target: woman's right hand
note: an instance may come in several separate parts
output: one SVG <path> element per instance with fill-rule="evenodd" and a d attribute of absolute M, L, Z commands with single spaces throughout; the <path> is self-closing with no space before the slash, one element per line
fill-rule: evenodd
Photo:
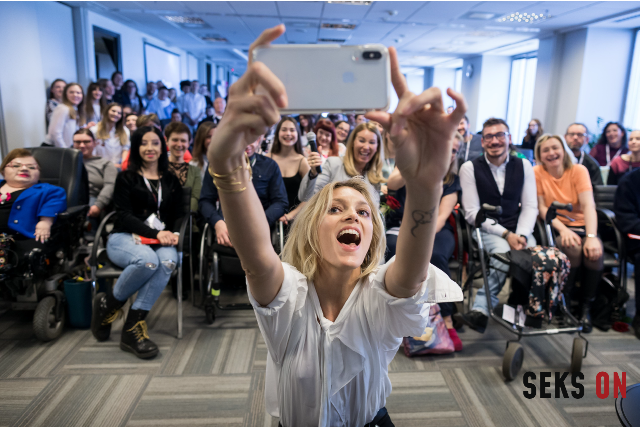
<path fill-rule="evenodd" d="M 230 238 L 227 226 L 223 220 L 219 220 L 214 227 L 216 234 L 216 238 L 217 244 L 229 247 L 233 247 Z"/>
<path fill-rule="evenodd" d="M 159 231 L 156 237 L 158 241 L 159 240 L 161 245 L 164 246 L 174 246 L 178 244 L 179 238 L 177 235 L 172 232 L 168 231 Z"/>
<path fill-rule="evenodd" d="M 312 151 L 307 159 L 307 161 L 311 169 L 310 170 L 311 177 L 316 177 L 318 174 L 316 168 L 318 166 L 322 166 L 322 158 L 320 154 Z"/>
<path fill-rule="evenodd" d="M 214 172 L 221 174 L 229 173 L 243 162 L 243 154 L 246 146 L 256 141 L 260 136 L 265 134 L 269 128 L 280 120 L 279 108 L 285 108 L 288 102 L 284 84 L 261 62 L 252 62 L 253 50 L 261 46 L 266 46 L 283 34 L 285 29 L 283 24 L 264 31 L 256 41 L 249 47 L 249 61 L 247 70 L 239 80 L 230 87 L 228 104 L 225 113 L 212 138 L 207 154 L 211 166 Z"/>
<path fill-rule="evenodd" d="M 566 228 L 560 232 L 561 244 L 565 247 L 572 247 L 581 246 L 582 242 L 581 238 L 573 231 L 567 228 Z"/>

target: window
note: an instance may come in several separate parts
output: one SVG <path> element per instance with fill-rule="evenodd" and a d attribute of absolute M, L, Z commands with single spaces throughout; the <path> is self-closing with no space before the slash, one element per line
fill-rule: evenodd
<path fill-rule="evenodd" d="M 517 145 L 521 144 L 531 119 L 537 62 L 537 57 L 515 57 L 512 62 L 509 93 L 507 113 L 507 122 L 509 125 L 513 143 Z"/>
<path fill-rule="evenodd" d="M 640 127 L 640 96 L 640 67 L 640 30 L 636 34 L 636 35 L 630 75 L 629 78 L 629 84 L 627 90 L 627 95 L 624 118 L 623 122 L 625 126 L 632 129 L 636 129 Z"/>

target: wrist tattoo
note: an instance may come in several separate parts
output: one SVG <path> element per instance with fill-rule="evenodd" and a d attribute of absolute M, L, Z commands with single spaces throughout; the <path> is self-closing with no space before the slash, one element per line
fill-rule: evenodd
<path fill-rule="evenodd" d="M 416 210 L 412 211 L 412 218 L 415 222 L 415 226 L 411 230 L 411 234 L 416 238 L 414 231 L 421 225 L 429 224 L 432 222 L 434 213 L 436 208 L 434 207 L 428 211 Z"/>

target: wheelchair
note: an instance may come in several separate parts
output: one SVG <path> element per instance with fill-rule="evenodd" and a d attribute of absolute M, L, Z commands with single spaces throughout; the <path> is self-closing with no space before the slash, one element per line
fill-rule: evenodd
<path fill-rule="evenodd" d="M 63 332 L 66 313 L 66 300 L 64 292 L 64 281 L 82 273 L 85 268 L 83 260 L 88 252 L 88 248 L 84 239 L 85 224 L 88 211 L 88 181 L 81 152 L 74 149 L 37 147 L 29 149 L 40 165 L 40 182 L 47 183 L 61 187 L 67 192 L 67 210 L 59 215 L 52 227 L 50 240 L 44 244 L 37 244 L 32 241 L 25 241 L 24 252 L 20 249 L 24 256 L 19 265 L 16 244 L 5 238 L 0 240 L 0 250 L 5 260 L 5 264 L 0 272 L 0 305 L 16 310 L 35 310 L 33 320 L 33 330 L 38 339 L 46 342 L 58 338 Z"/>
<path fill-rule="evenodd" d="M 235 275 L 245 275 L 235 249 L 216 244 L 213 227 L 207 222 L 202 229 L 199 258 L 199 276 L 200 294 L 202 298 L 201 304 L 204 309 L 207 323 L 212 325 L 216 318 L 216 310 L 253 310 L 251 303 L 236 303 L 220 304 L 221 287 L 220 274 Z M 284 230 L 283 223 L 278 221 L 275 229 L 272 233 L 272 243 L 277 253 L 281 252 L 284 246 Z"/>
<path fill-rule="evenodd" d="M 184 257 L 188 257 L 191 289 L 193 289 L 193 275 L 191 249 L 191 241 L 193 233 L 193 220 L 195 213 L 190 211 L 191 187 L 183 187 L 181 207 L 183 207 L 180 217 L 176 222 L 176 226 L 179 231 L 179 241 L 176 248 L 178 255 L 177 265 L 173 272 L 171 277 L 177 279 L 177 338 L 181 339 L 183 335 L 183 313 L 182 298 Z M 116 211 L 112 211 L 103 218 L 96 232 L 93 246 L 88 261 L 91 274 L 92 292 L 92 301 L 99 289 L 99 281 L 108 280 L 114 283 L 124 271 L 109 260 L 106 248 L 107 241 L 115 220 Z"/>
<path fill-rule="evenodd" d="M 508 322 L 496 314 L 492 305 L 491 296 L 488 279 L 489 273 L 489 263 L 485 251 L 481 231 L 481 225 L 488 219 L 498 221 L 491 215 L 501 215 L 501 207 L 483 204 L 476 217 L 474 227 L 465 222 L 466 242 L 469 260 L 468 265 L 468 275 L 463 287 L 463 291 L 468 293 L 467 304 L 467 311 L 471 310 L 472 283 L 474 279 L 481 278 L 484 286 L 490 318 L 516 336 L 517 340 L 508 340 L 503 358 L 502 373 L 506 380 L 510 381 L 514 379 L 522 367 L 524 356 L 524 350 L 519 341 L 524 337 L 563 334 L 579 334 L 573 341 L 570 366 L 570 373 L 580 372 L 582 364 L 582 359 L 586 357 L 588 349 L 588 340 L 582 336 L 582 324 L 570 312 L 562 295 L 562 302 L 558 307 L 566 324 L 555 324 L 549 328 L 535 329 Z M 543 227 L 544 231 L 539 242 L 543 246 L 554 246 L 554 238 L 551 227 L 552 220 L 558 215 L 557 210 L 572 210 L 571 204 L 565 205 L 555 202 L 548 208 Z M 493 258 L 507 265 L 511 264 L 510 252 L 502 254 L 491 254 L 488 258 Z M 541 227 L 538 222 L 537 228 L 539 234 Z"/>

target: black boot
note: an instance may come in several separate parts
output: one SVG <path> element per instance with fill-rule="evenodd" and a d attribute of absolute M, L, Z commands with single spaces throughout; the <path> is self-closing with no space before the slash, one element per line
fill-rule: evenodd
<path fill-rule="evenodd" d="M 112 323 L 118 318 L 121 313 L 121 307 L 126 303 L 115 299 L 111 293 L 98 293 L 93 301 L 93 306 L 91 324 L 91 331 L 94 337 L 99 341 L 104 341 L 108 339 L 110 335 Z"/>
<path fill-rule="evenodd" d="M 603 270 L 591 270 L 585 268 L 581 283 L 581 294 L 580 317 L 579 319 L 582 323 L 584 333 L 590 333 L 593 327 L 592 324 L 590 311 L 592 303 L 595 299 L 597 287 L 602 277 Z"/>
<path fill-rule="evenodd" d="M 632 322 L 632 325 L 633 331 L 635 335 L 639 340 L 640 338 L 640 313 L 636 313 Z"/>
<path fill-rule="evenodd" d="M 122 350 L 130 352 L 143 359 L 155 357 L 159 351 L 157 345 L 149 339 L 146 321 L 144 321 L 149 311 L 141 310 L 136 310 L 130 309 L 125 323 L 123 328 L 120 346 Z"/>

